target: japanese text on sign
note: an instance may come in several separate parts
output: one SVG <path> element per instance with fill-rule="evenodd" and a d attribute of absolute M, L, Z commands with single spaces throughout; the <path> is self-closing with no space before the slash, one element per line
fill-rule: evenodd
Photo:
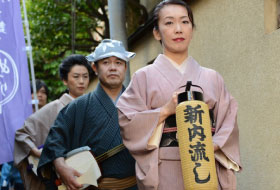
<path fill-rule="evenodd" d="M 200 179 L 199 175 L 197 171 L 198 167 L 203 167 L 200 161 L 204 160 L 208 162 L 209 162 L 209 159 L 206 154 L 206 145 L 203 143 L 206 137 L 205 133 L 204 132 L 204 128 L 201 126 L 203 122 L 202 118 L 202 114 L 204 114 L 204 112 L 201 108 L 201 104 L 194 107 L 190 105 L 187 105 L 185 110 L 184 111 L 184 115 L 185 121 L 183 122 L 188 122 L 192 124 L 192 128 L 188 128 L 189 140 L 189 141 L 193 143 L 189 146 L 189 152 L 191 155 L 191 160 L 195 163 L 195 167 L 193 168 L 193 172 L 195 176 L 195 179 L 196 183 L 207 183 L 210 179 L 210 171 L 208 177 L 204 179 Z M 196 125 L 198 121 L 200 125 Z"/>

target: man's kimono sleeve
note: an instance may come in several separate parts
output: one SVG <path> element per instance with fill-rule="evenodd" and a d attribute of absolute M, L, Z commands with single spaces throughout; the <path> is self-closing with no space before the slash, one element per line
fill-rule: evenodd
<path fill-rule="evenodd" d="M 58 115 L 56 120 L 51 128 L 47 138 L 45 142 L 43 150 L 40 159 L 38 169 L 38 173 L 40 173 L 40 170 L 45 167 L 49 166 L 55 159 L 61 157 L 65 157 L 67 152 L 71 149 L 71 145 L 70 141 L 73 140 L 74 136 L 73 132 L 74 130 L 75 122 L 76 104 L 72 103 L 70 103 L 70 104 L 63 108 Z"/>

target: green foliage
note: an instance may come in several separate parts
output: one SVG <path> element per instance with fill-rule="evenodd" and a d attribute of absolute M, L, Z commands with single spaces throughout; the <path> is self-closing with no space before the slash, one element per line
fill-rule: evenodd
<path fill-rule="evenodd" d="M 36 78 L 44 80 L 50 89 L 50 100 L 57 98 L 65 89 L 65 88 L 58 75 L 58 67 L 61 62 L 61 60 L 72 53 L 73 43 L 74 45 L 75 53 L 86 55 L 92 52 L 101 39 L 105 38 L 109 38 L 109 22 L 107 14 L 107 0 L 56 0 L 52 1 L 46 0 L 27 0 L 26 4 L 30 29 L 31 41 L 33 49 L 33 56 Z M 127 0 L 127 17 L 128 35 L 132 33 L 147 16 L 144 8 L 139 4 L 139 0 Z M 73 17 L 75 20 L 75 30 L 72 30 Z M 75 40 L 72 42 L 72 35 L 74 31 Z M 75 3 L 75 9 L 72 9 L 74 1 Z M 96 29 L 102 29 L 103 33 Z M 72 10 L 75 10 L 74 15 Z"/>

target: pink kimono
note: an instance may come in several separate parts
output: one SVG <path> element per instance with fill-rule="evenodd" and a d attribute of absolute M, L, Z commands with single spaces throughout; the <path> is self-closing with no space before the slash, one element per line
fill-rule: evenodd
<path fill-rule="evenodd" d="M 27 168 L 29 164 L 27 158 L 29 155 L 32 148 L 37 147 L 43 145 L 48 135 L 51 126 L 54 122 L 60 110 L 72 101 L 73 99 L 69 94 L 63 94 L 60 98 L 56 100 L 49 103 L 33 114 L 24 122 L 24 126 L 16 131 L 15 137 L 14 156 L 14 164 L 19 170 L 26 190 L 45 190 L 45 186 L 41 180 L 31 171 L 28 171 Z"/>
<path fill-rule="evenodd" d="M 117 104 L 119 111 L 119 120 L 124 144 L 129 150 L 136 160 L 136 171 L 138 188 L 142 190 L 184 190 L 179 151 L 179 147 L 162 147 L 151 149 L 147 148 L 147 144 L 152 134 L 158 123 L 159 118 L 160 108 L 164 105 L 171 99 L 173 92 L 179 92 L 184 90 L 181 86 L 185 85 L 187 81 L 192 81 L 192 84 L 201 86 L 204 92 L 204 100 L 208 105 L 210 109 L 214 108 L 214 115 L 216 123 L 216 131 L 213 137 L 214 143 L 220 147 L 221 152 L 225 157 L 232 161 L 240 168 L 239 135 L 237 123 L 237 102 L 229 93 L 225 87 L 223 79 L 216 71 L 202 67 L 191 57 L 186 58 L 187 65 L 183 74 L 176 69 L 164 55 L 159 55 L 152 65 L 147 66 L 137 71 L 125 92 L 121 96 Z M 219 183 L 219 189 L 228 190 L 236 189 L 236 178 L 233 170 L 225 168 L 220 162 L 216 160 L 216 166 Z"/>

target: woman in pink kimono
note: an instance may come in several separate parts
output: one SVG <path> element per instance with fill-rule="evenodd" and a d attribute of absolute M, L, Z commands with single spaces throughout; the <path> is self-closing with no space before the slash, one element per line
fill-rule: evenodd
<path fill-rule="evenodd" d="M 236 178 L 234 172 L 241 170 L 239 147 L 239 135 L 237 123 L 237 103 L 227 90 L 224 84 L 223 78 L 216 71 L 200 66 L 188 53 L 188 49 L 192 36 L 194 26 L 194 22 L 192 12 L 188 5 L 182 1 L 178 0 L 166 0 L 158 4 L 154 12 L 154 28 L 153 32 L 155 39 L 161 42 L 163 50 L 163 54 L 161 54 L 155 59 L 154 63 L 139 70 L 135 73 L 128 87 L 119 100 L 117 105 L 119 110 L 119 119 L 123 141 L 126 146 L 136 160 L 136 170 L 138 186 L 141 190 L 184 190 L 179 150 L 178 146 L 168 146 L 150 144 L 154 135 L 161 124 L 171 115 L 175 114 L 175 109 L 177 105 L 177 94 L 185 89 L 180 86 L 185 85 L 187 81 L 192 81 L 192 84 L 198 85 L 203 88 L 204 100 L 213 111 L 216 129 L 213 136 L 213 140 L 216 162 L 216 167 L 219 185 L 216 189 L 231 190 L 236 189 Z"/>
<path fill-rule="evenodd" d="M 14 153 L 14 162 L 15 166 L 19 168 L 24 184 L 26 190 L 44 190 L 45 186 L 41 180 L 36 176 L 30 168 L 28 169 L 29 164 L 27 158 L 30 155 L 32 155 L 39 158 L 41 154 L 42 149 L 37 148 L 43 145 L 49 132 L 50 128 L 57 116 L 60 110 L 76 98 L 84 94 L 88 86 L 90 78 L 93 73 L 93 71 L 90 65 L 84 56 L 80 55 L 71 55 L 65 59 L 60 66 L 59 69 L 60 76 L 64 84 L 68 87 L 69 93 L 65 93 L 58 99 L 49 103 L 39 110 L 30 116 L 24 123 L 23 127 L 16 131 Z"/>

